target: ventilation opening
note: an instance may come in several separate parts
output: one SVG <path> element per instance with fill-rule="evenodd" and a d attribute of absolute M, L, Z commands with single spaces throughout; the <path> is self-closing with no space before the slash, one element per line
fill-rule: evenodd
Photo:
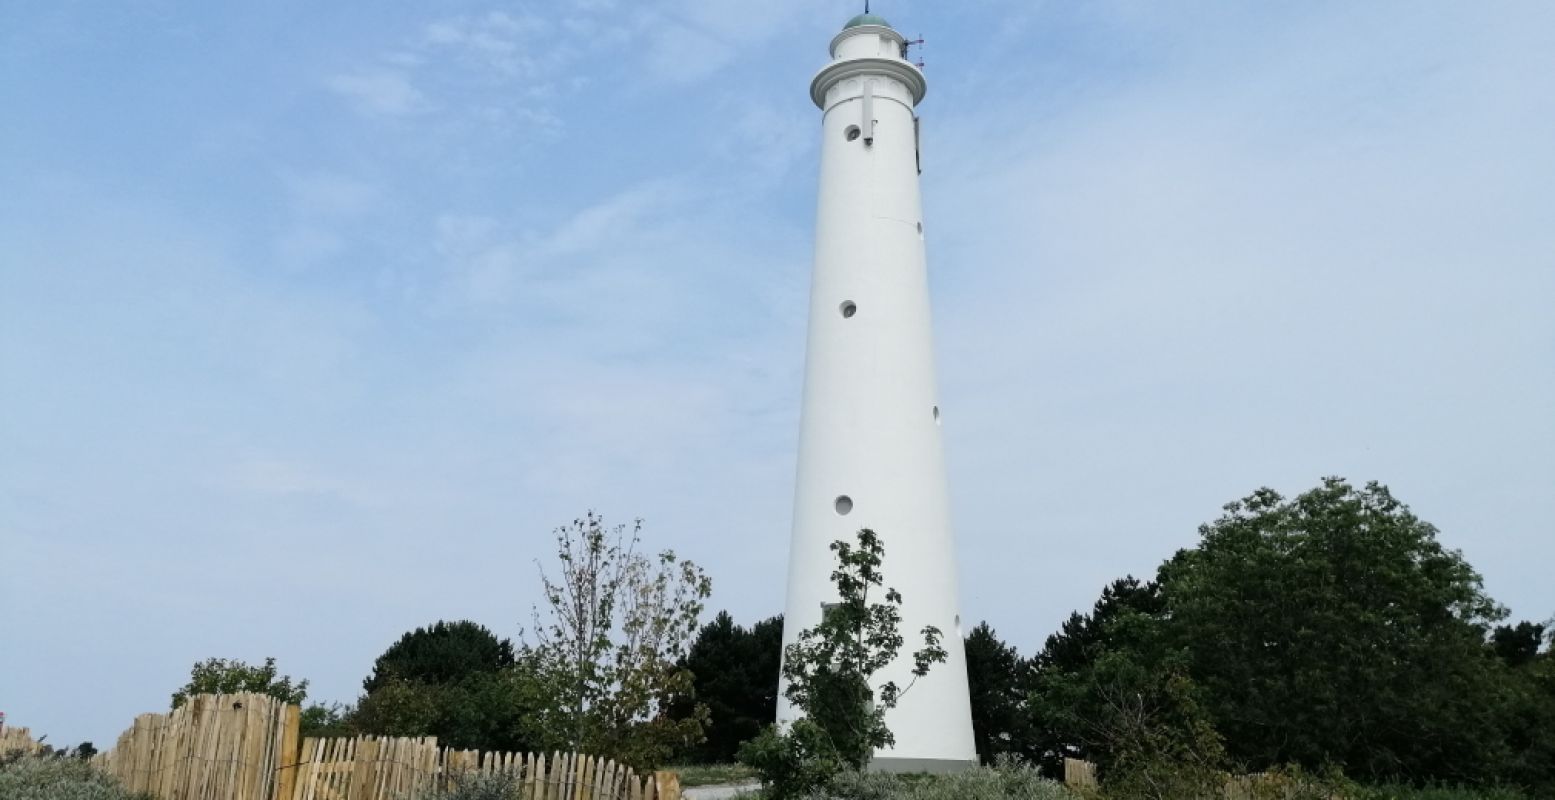
<path fill-rule="evenodd" d="M 853 317 L 857 311 L 857 307 L 855 303 L 851 301 L 845 301 L 838 307 L 842 317 L 847 318 Z"/>
<path fill-rule="evenodd" d="M 933 407 L 932 412 L 933 418 L 936 424 L 939 424 L 941 419 L 941 414 L 940 409 L 937 405 Z"/>
<path fill-rule="evenodd" d="M 840 515 L 846 515 L 850 513 L 853 508 L 853 502 L 850 497 L 843 495 L 836 498 L 834 505 L 836 512 Z"/>
<path fill-rule="evenodd" d="M 845 129 L 845 139 L 850 142 L 855 141 L 860 138 L 862 132 L 859 126 L 851 125 Z"/>
<path fill-rule="evenodd" d="M 916 224 L 918 234 L 922 235 L 923 231 L 923 225 L 921 221 Z"/>

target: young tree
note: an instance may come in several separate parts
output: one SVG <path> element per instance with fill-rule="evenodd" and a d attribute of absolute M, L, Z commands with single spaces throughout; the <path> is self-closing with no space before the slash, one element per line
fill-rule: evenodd
<path fill-rule="evenodd" d="M 592 512 L 555 532 L 561 573 L 555 580 L 541 568 L 546 605 L 534 610 L 534 642 L 527 649 L 556 691 L 551 712 L 565 724 L 561 732 L 572 748 L 613 758 L 640 768 L 657 766 L 674 753 L 702 739 L 706 706 L 694 705 L 689 714 L 674 714 L 674 699 L 692 691 L 692 673 L 682 665 L 712 584 L 701 568 L 666 549 L 653 558 L 637 552 L 643 525 L 607 527 L 602 518 Z"/>
<path fill-rule="evenodd" d="M 840 767 L 864 768 L 877 748 L 893 746 L 895 739 L 885 722 L 885 715 L 935 663 L 944 663 L 948 654 L 940 644 L 941 632 L 931 625 L 921 629 L 924 645 L 913 653 L 912 682 L 902 688 L 891 680 L 874 689 L 872 677 L 895 660 L 905 642 L 900 630 L 902 596 L 892 587 L 872 601 L 871 592 L 884 586 L 881 568 L 885 548 L 873 529 L 859 530 L 856 545 L 841 540 L 831 544 L 839 565 L 831 576 L 838 593 L 838 603 L 829 607 L 815 627 L 803 630 L 786 649 L 781 673 L 788 681 L 785 696 L 806 715 L 782 733 L 772 726 L 741 749 L 741 759 L 760 771 L 774 797 L 795 797 L 827 782 Z"/>
<path fill-rule="evenodd" d="M 290 677 L 278 675 L 275 658 L 269 657 L 262 666 L 252 666 L 240 660 L 211 658 L 193 665 L 189 682 L 172 694 L 172 707 L 176 709 L 185 703 L 189 697 L 200 694 L 251 692 L 267 694 L 288 703 L 300 705 L 306 697 L 308 680 L 297 681 L 295 685 Z"/>

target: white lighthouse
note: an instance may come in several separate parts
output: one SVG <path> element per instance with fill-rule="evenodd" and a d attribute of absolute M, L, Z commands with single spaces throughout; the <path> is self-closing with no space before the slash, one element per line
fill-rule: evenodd
<path fill-rule="evenodd" d="M 927 92 L 923 72 L 906 59 L 907 42 L 883 18 L 867 13 L 852 19 L 830 43 L 831 61 L 812 79 L 811 96 L 823 113 L 817 228 L 784 635 L 785 645 L 820 620 L 824 607 L 838 599 L 830 577 L 836 563 L 828 545 L 837 540 L 851 541 L 859 528 L 873 528 L 884 542 L 884 581 L 903 595 L 901 631 L 908 641 L 896 662 L 874 679 L 911 683 L 911 651 L 922 645 L 917 632 L 930 624 L 942 630 L 949 657 L 915 685 L 886 717 L 897 743 L 875 754 L 874 768 L 896 771 L 948 771 L 976 763 L 957 594 L 956 567 L 941 436 L 941 412 L 936 388 L 920 194 L 917 104 Z M 779 694 L 778 722 L 792 721 L 799 713 Z"/>

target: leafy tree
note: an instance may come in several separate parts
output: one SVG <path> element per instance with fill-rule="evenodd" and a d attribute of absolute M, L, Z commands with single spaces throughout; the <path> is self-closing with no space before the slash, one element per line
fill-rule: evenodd
<path fill-rule="evenodd" d="M 693 675 L 683 664 L 712 584 L 700 567 L 666 549 L 653 558 L 638 553 L 642 523 L 608 529 L 601 517 L 591 513 L 556 532 L 560 576 L 554 580 L 541 569 L 546 601 L 544 614 L 534 609 L 535 642 L 525 650 L 540 669 L 545 684 L 556 689 L 545 713 L 560 721 L 559 733 L 573 749 L 604 755 L 639 768 L 650 768 L 702 739 L 707 710 L 695 704 L 689 714 L 675 714 L 675 699 L 693 691 Z"/>
<path fill-rule="evenodd" d="M 1539 655 L 1547 626 L 1524 621 L 1515 626 L 1505 625 L 1497 626 L 1491 634 L 1491 646 L 1497 657 L 1512 668 L 1521 667 L 1532 663 Z"/>
<path fill-rule="evenodd" d="M 511 642 L 470 621 L 441 622 L 406 633 L 375 661 L 373 671 L 363 683 L 366 692 L 355 709 L 309 708 L 304 715 L 304 725 L 386 736 L 436 736 L 442 745 L 456 748 L 507 751 L 549 749 L 555 742 L 538 722 L 553 692 L 544 686 L 534 658 L 517 659 Z"/>
<path fill-rule="evenodd" d="M 338 703 L 326 704 L 314 703 L 302 709 L 300 716 L 300 734 L 304 737 L 333 737 L 354 735 L 356 731 L 352 724 L 352 717 L 355 711 L 353 707 Z"/>
<path fill-rule="evenodd" d="M 886 588 L 882 598 L 871 603 L 870 591 L 884 586 L 881 568 L 885 548 L 874 530 L 859 530 L 856 545 L 841 540 L 831 544 L 839 565 L 832 575 L 840 601 L 829 607 L 815 627 L 800 631 L 796 641 L 786 647 L 782 670 L 788 699 L 806 715 L 781 733 L 773 726 L 741 748 L 740 759 L 760 771 L 772 794 L 777 798 L 793 797 L 819 787 L 844 766 L 862 770 L 876 749 L 893 745 L 895 740 L 885 721 L 885 715 L 935 663 L 943 663 L 947 658 L 938 629 L 930 625 L 921 630 L 924 646 L 913 653 L 913 682 L 902 688 L 891 680 L 874 689 L 872 676 L 893 662 L 906 641 L 899 632 L 902 597 L 894 588 Z"/>
<path fill-rule="evenodd" d="M 1039 669 L 1034 676 L 1030 706 L 1057 747 L 1044 752 L 1043 769 L 1061 772 L 1062 757 L 1084 757 L 1099 764 L 1108 796 L 1121 799 L 1199 797 L 1218 795 L 1225 761 L 1224 744 L 1202 705 L 1203 693 L 1187 674 L 1187 653 L 1169 648 L 1161 619 L 1132 609 L 1109 606 L 1099 628 L 1089 628 L 1109 645 L 1094 651 L 1093 659 L 1072 668 Z"/>
<path fill-rule="evenodd" d="M 210 658 L 192 665 L 190 682 L 172 694 L 172 707 L 176 709 L 185 703 L 192 695 L 204 694 L 250 692 L 267 694 L 290 704 L 300 705 L 306 698 L 307 680 L 293 682 L 290 676 L 279 676 L 275 658 L 269 657 L 262 666 L 252 666 L 240 660 Z"/>
<path fill-rule="evenodd" d="M 999 754 L 1028 755 L 1020 749 L 1031 740 L 1028 733 L 1029 717 L 1024 707 L 1024 675 L 1030 664 L 1020 657 L 1016 649 L 1000 640 L 995 631 L 984 621 L 976 626 L 964 640 L 971 705 L 974 739 L 980 760 L 986 764 L 994 764 Z"/>
<path fill-rule="evenodd" d="M 1418 518 L 1378 483 L 1360 489 L 1331 477 L 1315 489 L 1290 500 L 1266 488 L 1226 507 L 1224 516 L 1201 528 L 1201 544 L 1174 556 L 1159 572 L 1172 639 L 1190 652 L 1192 678 L 1205 689 L 1208 709 L 1234 757 L 1255 769 L 1289 763 L 1315 768 L 1333 764 L 1355 777 L 1476 780 L 1487 766 L 1505 761 L 1501 737 L 1488 710 L 1498 707 L 1496 676 L 1483 644 L 1488 627 L 1506 615 L 1483 591 L 1481 578 L 1458 553 L 1441 547 L 1434 527 Z"/>
<path fill-rule="evenodd" d="M 1164 756 L 1212 769 L 1222 762 L 1253 771 L 1290 764 L 1313 771 L 1337 768 L 1361 780 L 1476 782 L 1510 779 L 1532 787 L 1555 776 L 1555 695 L 1542 669 L 1537 625 L 1493 627 L 1506 613 L 1484 593 L 1480 577 L 1457 552 L 1441 547 L 1435 530 L 1375 482 L 1359 488 L 1334 477 L 1290 500 L 1266 488 L 1226 507 L 1224 516 L 1200 528 L 1200 544 L 1177 553 L 1160 568 L 1154 584 L 1115 583 L 1089 616 L 1074 615 L 1036 658 L 1029 693 L 1039 744 L 1050 764 L 1065 754 L 1086 757 L 1127 770 L 1127 762 Z M 1129 710 L 1139 723 L 1118 727 L 1120 710 Z M 1216 757 L 1217 740 L 1224 745 L 1225 759 Z"/>
<path fill-rule="evenodd" d="M 372 674 L 364 680 L 364 688 L 369 694 L 393 681 L 408 681 L 435 684 L 456 683 L 473 674 L 498 672 L 513 665 L 515 659 L 513 645 L 509 640 L 496 637 L 490 630 L 472 621 L 464 620 L 453 622 L 439 621 L 432 625 L 406 633 L 375 661 Z"/>
<path fill-rule="evenodd" d="M 1508 648 L 1513 656 L 1509 660 L 1502 646 L 1496 646 L 1497 653 L 1504 660 L 1515 662 L 1506 668 L 1507 681 L 1506 716 L 1507 745 L 1512 757 L 1503 774 L 1505 780 L 1532 789 L 1538 797 L 1555 796 L 1555 655 L 1546 649 L 1527 658 L 1524 646 Z M 1534 626 L 1549 631 L 1550 625 Z M 1520 625 L 1514 629 L 1528 630 Z"/>
<path fill-rule="evenodd" d="M 678 716 L 690 716 L 696 703 L 706 703 L 709 713 L 705 740 L 684 754 L 692 761 L 704 763 L 726 763 L 734 760 L 740 744 L 756 736 L 775 717 L 782 650 L 782 615 L 760 621 L 750 628 L 737 625 L 727 612 L 720 612 L 710 623 L 702 627 L 682 664 L 693 674 L 693 693 L 676 699 L 673 712 Z"/>
<path fill-rule="evenodd" d="M 1092 747 L 1098 740 L 1088 721 L 1101 718 L 1103 700 L 1092 676 L 1085 674 L 1106 653 L 1120 651 L 1141 652 L 1151 631 L 1150 623 L 1164 612 L 1164 602 L 1158 585 L 1128 576 L 1106 586 L 1089 614 L 1073 613 L 1047 641 L 1019 678 L 1032 711 L 1016 751 L 1039 764 L 1045 773 L 1056 778 L 1063 777 L 1063 758 L 1100 760 L 1107 746 Z"/>

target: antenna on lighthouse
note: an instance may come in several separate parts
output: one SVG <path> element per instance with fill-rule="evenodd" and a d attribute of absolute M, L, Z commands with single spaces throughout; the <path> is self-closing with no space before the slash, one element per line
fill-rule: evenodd
<path fill-rule="evenodd" d="M 922 56 L 922 48 L 925 42 L 921 35 L 917 39 L 905 41 L 902 47 L 902 51 L 903 57 L 910 60 L 909 55 L 911 48 L 915 46 L 919 47 L 919 57 L 917 61 L 913 62 L 920 70 L 926 67 Z"/>

